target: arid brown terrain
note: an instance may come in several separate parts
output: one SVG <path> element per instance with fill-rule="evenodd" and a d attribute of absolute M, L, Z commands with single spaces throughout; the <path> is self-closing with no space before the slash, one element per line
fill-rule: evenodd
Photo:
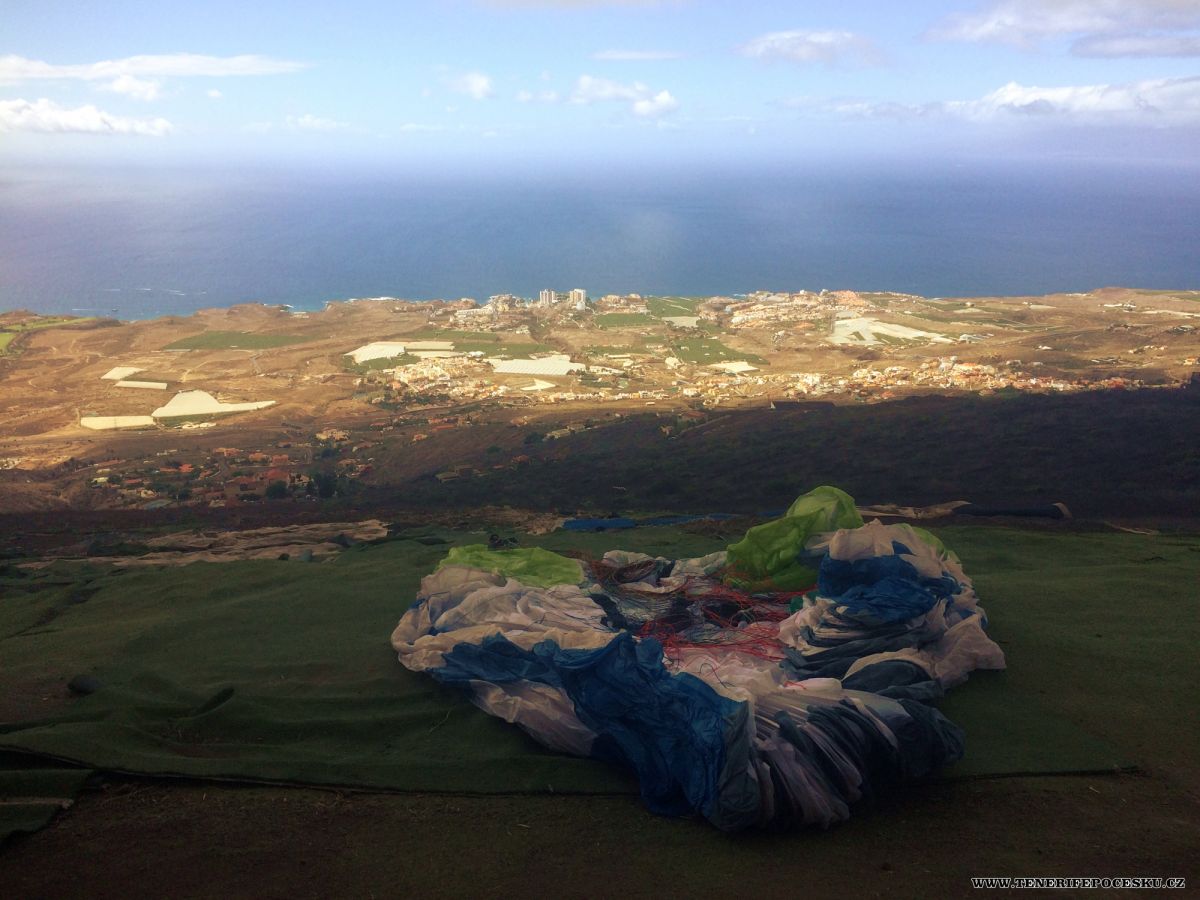
<path fill-rule="evenodd" d="M 836 467 L 822 457 L 834 445 L 843 460 L 860 451 L 851 472 L 872 501 L 934 502 L 966 492 L 996 498 L 988 473 L 1052 471 L 1054 478 L 1005 477 L 1008 495 L 1053 494 L 1076 465 L 1108 492 L 1139 490 L 1138 477 L 1104 478 L 1102 471 L 1143 454 L 1150 433 L 1158 444 L 1186 441 L 1191 416 L 1171 411 L 1170 395 L 1198 369 L 1200 293 L 1108 289 L 1084 295 L 949 300 L 882 294 L 758 294 L 735 298 L 604 298 L 586 309 L 373 300 L 332 303 L 318 313 L 252 305 L 150 321 L 56 320 L 14 312 L 0 317 L 8 341 L 0 362 L 0 513 L 64 510 L 216 510 L 258 503 L 374 497 L 373 502 L 474 503 L 481 489 L 523 506 L 645 509 L 705 505 L 685 484 L 706 469 L 690 448 L 734 466 L 750 435 L 768 448 L 799 434 L 815 478 Z M 751 512 L 812 479 L 780 446 L 766 454 L 777 471 L 708 495 L 710 506 Z M 200 391 L 215 404 L 272 404 L 252 411 L 148 419 L 150 412 Z M 566 492 L 544 460 L 587 459 Z M 351 352 L 379 341 L 424 349 L 356 361 Z M 1179 468 L 1161 484 L 1187 491 L 1194 459 L 1162 460 Z M 80 423 L 141 416 L 144 427 L 101 430 Z M 939 486 L 916 495 L 904 479 L 887 482 L 891 469 Z M 1025 427 L 1027 435 L 996 445 L 996 428 Z M 895 468 L 904 446 L 923 465 Z M 959 479 L 946 469 L 962 468 L 962 453 L 977 460 Z M 958 407 L 913 398 L 946 397 Z M 1163 396 L 1133 401 L 1133 393 Z"/>

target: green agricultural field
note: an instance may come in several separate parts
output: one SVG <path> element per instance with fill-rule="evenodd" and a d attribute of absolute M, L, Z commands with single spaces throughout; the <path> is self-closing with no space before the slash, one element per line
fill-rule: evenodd
<path fill-rule="evenodd" d="M 877 306 L 883 307 L 887 307 L 894 301 L 909 298 L 902 298 L 897 294 L 889 292 L 860 292 L 859 296 Z"/>
<path fill-rule="evenodd" d="M 652 325 L 657 324 L 656 320 L 649 315 L 641 313 L 606 313 L 595 316 L 594 323 L 601 327 L 631 327 Z"/>
<path fill-rule="evenodd" d="M 765 360 L 754 354 L 740 352 L 727 347 L 718 340 L 706 337 L 690 337 L 672 346 L 676 356 L 685 362 L 702 365 L 735 360 L 743 360 L 756 364 L 766 364 Z"/>
<path fill-rule="evenodd" d="M 924 338 L 920 340 L 900 337 L 884 333 L 877 333 L 875 335 L 875 339 L 883 344 L 891 346 L 904 347 L 922 345 L 928 342 Z M 860 333 L 859 337 L 862 337 Z"/>
<path fill-rule="evenodd" d="M 379 371 L 418 362 L 420 358 L 411 354 L 405 353 L 392 357 L 375 358 L 361 363 L 356 363 L 349 357 L 345 357 L 345 368 L 349 371 L 360 374 L 364 374 L 374 371 Z"/>
<path fill-rule="evenodd" d="M 555 348 L 547 344 L 536 342 L 508 343 L 507 344 L 486 342 L 462 341 L 456 341 L 454 345 L 455 349 L 466 353 L 479 352 L 487 356 L 511 356 L 518 357 L 536 353 L 549 353 L 554 352 Z"/>
<path fill-rule="evenodd" d="M 181 339 L 166 346 L 164 350 L 199 350 L 235 349 L 254 350 L 267 349 L 308 342 L 314 339 L 302 336 L 282 334 L 259 334 L 231 331 L 208 331 L 200 334 Z"/>
<path fill-rule="evenodd" d="M 691 316 L 696 314 L 696 310 L 703 298 L 671 297 L 651 297 L 645 301 L 650 314 L 656 317 L 685 316 Z"/>
<path fill-rule="evenodd" d="M 995 321 L 991 318 L 979 316 L 958 316 L 947 314 L 941 314 L 923 310 L 918 312 L 908 310 L 904 314 L 905 318 L 920 323 L 911 327 L 927 327 L 932 324 L 938 326 L 950 324 L 957 325 L 975 324 L 982 325 L 994 325 Z"/>
<path fill-rule="evenodd" d="M 540 342 L 530 341 L 505 343 L 501 334 L 491 332 L 471 331 L 447 329 L 424 329 L 407 338 L 401 337 L 396 340 L 439 340 L 452 342 L 455 350 L 467 353 L 477 352 L 489 356 L 521 356 L 537 353 L 547 353 L 556 351 L 554 347 Z"/>
<path fill-rule="evenodd" d="M 965 309 L 974 307 L 975 303 L 969 303 L 965 301 L 943 300 L 926 300 L 925 303 L 935 307 L 937 309 L 953 311 L 960 311 Z"/>
<path fill-rule="evenodd" d="M 50 317 L 4 326 L 4 331 L 19 332 L 35 330 L 63 325 L 71 325 L 95 320 L 96 317 Z"/>
<path fill-rule="evenodd" d="M 585 353 L 592 356 L 622 356 L 639 354 L 643 354 L 646 352 L 643 347 L 637 344 L 631 344 L 626 346 L 621 346 L 603 345 L 591 346 L 584 349 Z"/>
<path fill-rule="evenodd" d="M 3 326 L 0 330 L 0 356 L 5 354 L 16 337 L 26 332 L 64 325 L 71 325 L 95 320 L 95 317 L 49 317 Z"/>
<path fill-rule="evenodd" d="M 1031 332 L 1051 330 L 1052 326 L 1034 323 L 1023 323 L 1004 317 L 1013 310 L 999 310 L 980 307 L 974 307 L 982 312 L 974 314 L 942 314 L 925 310 L 914 312 L 904 311 L 904 317 L 918 322 L 935 323 L 939 325 L 951 324 L 957 326 L 969 325 L 984 326 Z"/>
<path fill-rule="evenodd" d="M 492 332 L 471 331 L 447 329 L 423 329 L 406 338 L 401 337 L 396 339 L 402 341 L 407 339 L 416 340 L 435 340 L 452 341 L 456 343 L 456 349 L 459 342 L 471 342 L 500 343 L 502 339 L 499 334 Z"/>

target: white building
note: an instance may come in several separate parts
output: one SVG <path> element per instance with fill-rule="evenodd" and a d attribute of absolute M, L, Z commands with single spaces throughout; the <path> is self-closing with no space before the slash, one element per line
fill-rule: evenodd
<path fill-rule="evenodd" d="M 524 304 L 520 297 L 506 293 L 502 294 L 493 295 L 489 298 L 488 305 L 496 314 L 512 311 L 519 308 Z"/>
<path fill-rule="evenodd" d="M 577 309 L 582 310 L 586 308 L 588 297 L 586 289 L 576 288 L 569 291 L 569 302 Z"/>
<path fill-rule="evenodd" d="M 557 292 L 551 289 L 542 289 L 539 294 L 539 305 L 545 307 L 549 307 L 555 304 L 557 300 Z"/>

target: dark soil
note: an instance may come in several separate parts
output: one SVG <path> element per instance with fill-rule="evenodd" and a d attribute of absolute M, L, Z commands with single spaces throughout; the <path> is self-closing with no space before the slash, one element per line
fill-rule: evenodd
<path fill-rule="evenodd" d="M 1200 390 L 1146 390 L 984 398 L 927 396 L 871 405 L 833 406 L 825 404 L 729 413 L 706 425 L 666 436 L 662 419 L 647 415 L 537 447 L 530 466 L 444 483 L 426 478 L 394 490 L 378 489 L 381 499 L 427 504 L 468 506 L 481 502 L 608 512 L 662 509 L 684 512 L 758 513 L 786 506 L 792 498 L 820 484 L 836 484 L 862 504 L 889 503 L 918 506 L 959 499 L 990 505 L 1015 507 L 1062 501 L 1078 516 L 1192 516 L 1200 506 Z"/>
<path fill-rule="evenodd" d="M 597 515 L 655 512 L 760 514 L 784 508 L 798 495 L 822 483 L 845 488 L 861 504 L 891 503 L 919 506 L 960 499 L 991 506 L 1018 507 L 1063 501 L 1077 518 L 1175 525 L 1194 521 L 1200 506 L 1200 388 L 1000 397 L 924 396 L 870 405 L 790 404 L 784 409 L 714 412 L 707 423 L 664 435 L 663 425 L 679 425 L 674 416 L 636 415 L 597 429 L 523 448 L 531 462 L 496 472 L 485 455 L 477 459 L 475 441 L 466 441 L 458 457 L 447 447 L 445 465 L 477 463 L 487 474 L 443 483 L 428 475 L 411 481 L 362 483 L 354 495 L 317 503 L 267 502 L 235 508 L 173 507 L 157 510 L 59 510 L 0 515 L 0 560 L 77 542 L 86 536 L 197 528 L 237 529 L 378 517 L 401 524 L 468 519 L 482 505 Z"/>
<path fill-rule="evenodd" d="M 387 795 L 119 781 L 86 796 L 49 829 L 12 843 L 0 857 L 0 880 L 9 898 L 48 898 L 427 897 L 681 897 L 930 898 L 973 896 L 970 876 L 1184 876 L 1193 887 L 1200 876 L 1195 854 L 1197 801 L 1165 776 L 1101 776 L 1005 779 L 924 786 L 901 792 L 839 827 L 782 834 L 722 835 L 703 823 L 654 817 L 634 797 Z M 1137 891 L 1131 896 L 1161 896 L 1160 892 Z"/>

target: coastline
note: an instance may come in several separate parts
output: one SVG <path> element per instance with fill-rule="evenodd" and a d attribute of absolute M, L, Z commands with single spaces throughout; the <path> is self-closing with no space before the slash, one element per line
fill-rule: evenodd
<path fill-rule="evenodd" d="M 306 301 L 294 298 L 292 303 L 249 299 L 220 304 L 197 306 L 186 311 L 151 310 L 139 315 L 121 315 L 121 307 L 71 307 L 67 309 L 38 309 L 30 306 L 0 307 L 0 317 L 15 316 L 111 320 L 122 323 L 147 323 L 162 319 L 183 318 L 219 314 L 236 309 L 279 310 L 304 315 L 322 312 L 329 308 L 345 304 L 364 303 L 396 303 L 431 306 L 472 302 L 481 308 L 487 305 L 487 298 L 457 297 L 403 297 L 383 294 L 375 296 L 340 297 Z M 1195 287 L 1172 286 L 1168 287 L 1110 285 L 1082 290 L 1054 290 L 1035 293 L 977 293 L 951 292 L 935 295 L 896 291 L 885 287 L 862 288 L 854 287 L 829 289 L 831 293 L 888 294 L 937 301 L 995 300 L 1000 301 L 1028 300 L 1052 296 L 1092 296 L 1123 292 L 1140 294 L 1195 295 L 1200 300 L 1200 283 Z M 727 297 L 739 299 L 761 289 L 744 287 L 736 292 L 697 293 L 669 292 L 639 294 L 635 293 L 630 296 L 663 297 L 712 298 Z M 788 292 L 816 292 L 807 287 L 782 289 Z M 522 298 L 531 305 L 534 297 Z M 183 292 L 166 291 L 175 295 Z"/>

